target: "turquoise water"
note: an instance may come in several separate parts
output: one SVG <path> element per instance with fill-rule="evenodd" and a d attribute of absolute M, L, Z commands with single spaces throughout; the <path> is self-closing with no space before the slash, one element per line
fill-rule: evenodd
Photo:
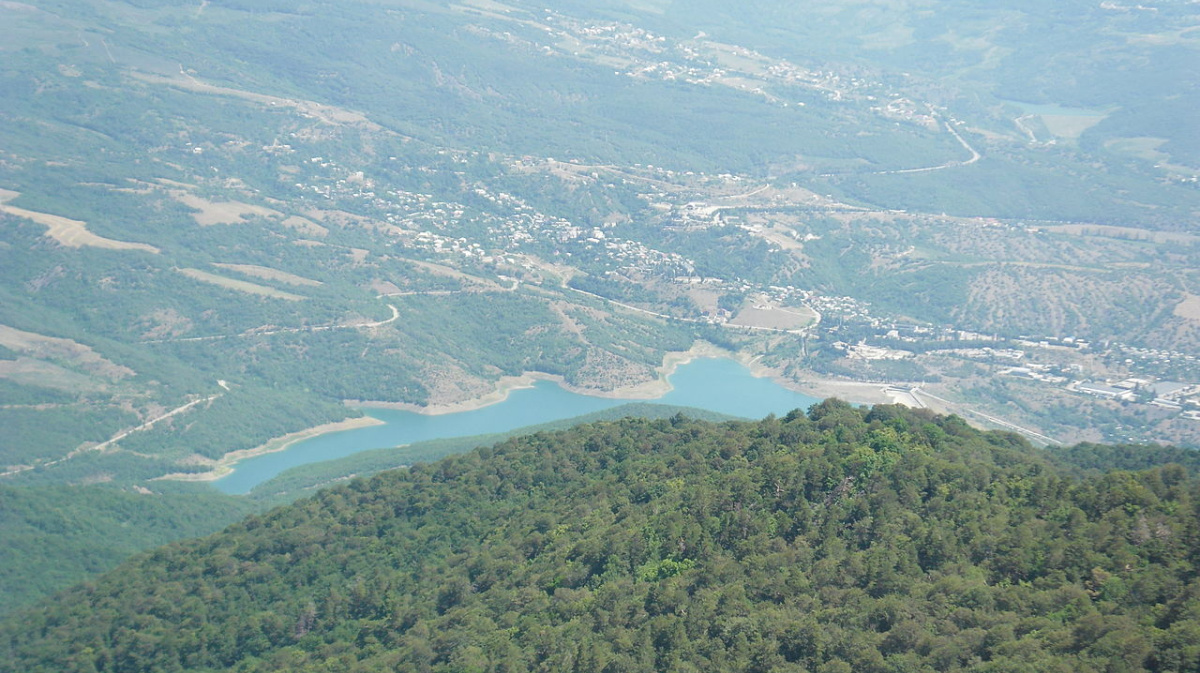
<path fill-rule="evenodd" d="M 621 405 L 631 401 L 589 396 L 570 392 L 551 382 L 542 381 L 529 388 L 512 391 L 504 401 L 475 410 L 433 416 L 395 410 L 369 409 L 366 413 L 386 424 L 326 434 L 296 443 L 285 450 L 248 459 L 237 464 L 233 473 L 212 483 L 226 493 L 240 494 L 292 467 L 343 457 L 365 450 L 408 444 L 426 440 L 496 433 L 573 417 Z M 761 418 L 770 413 L 782 415 L 796 408 L 806 409 L 818 399 L 789 390 L 765 378 L 755 378 L 746 368 L 730 359 L 699 359 L 680 367 L 668 378 L 674 389 L 653 402 L 695 407 L 747 418 Z"/>

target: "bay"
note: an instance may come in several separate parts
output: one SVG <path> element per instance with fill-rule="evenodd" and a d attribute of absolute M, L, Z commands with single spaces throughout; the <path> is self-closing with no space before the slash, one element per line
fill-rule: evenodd
<path fill-rule="evenodd" d="M 325 434 L 293 444 L 285 450 L 254 457 L 238 463 L 231 474 L 213 482 L 218 489 L 227 493 L 240 494 L 292 467 L 343 457 L 365 450 L 398 446 L 426 440 L 496 433 L 579 416 L 625 404 L 631 400 L 596 397 L 571 392 L 550 381 L 539 381 L 531 387 L 512 391 L 504 401 L 473 410 L 441 415 L 428 415 L 399 410 L 367 409 L 366 413 L 385 424 Z M 772 413 L 782 415 L 796 408 L 806 409 L 819 400 L 786 388 L 769 379 L 756 377 L 744 366 L 730 359 L 704 358 L 681 365 L 667 378 L 673 389 L 651 402 L 698 408 L 748 418 L 760 418 Z"/>

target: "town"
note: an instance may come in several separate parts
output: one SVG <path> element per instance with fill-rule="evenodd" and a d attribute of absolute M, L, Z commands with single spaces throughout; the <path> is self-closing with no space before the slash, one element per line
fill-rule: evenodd
<path fill-rule="evenodd" d="M 811 288 L 758 282 L 735 276 L 704 275 L 695 259 L 620 234 L 631 229 L 618 219 L 586 224 L 542 211 L 523 197 L 470 182 L 469 170 L 481 157 L 440 150 L 438 159 L 460 168 L 456 176 L 469 187 L 456 201 L 381 184 L 356 169 L 319 156 L 309 158 L 293 186 L 299 197 L 320 208 L 357 213 L 372 221 L 368 234 L 386 238 L 384 245 L 408 257 L 435 262 L 498 280 L 576 289 L 621 306 L 673 320 L 707 323 L 745 334 L 776 334 L 803 343 L 796 353 L 810 367 L 846 379 L 917 388 L 925 377 L 946 379 L 946 362 L 961 361 L 986 366 L 991 376 L 1038 385 L 1050 393 L 1123 405 L 1141 405 L 1200 424 L 1200 368 L 1195 355 L 1110 341 L 1094 342 L 1067 335 L 983 333 L 951 324 L 922 323 L 875 311 L 868 302 Z M 785 246 L 801 249 L 822 236 L 811 231 L 751 223 L 746 211 L 796 208 L 844 212 L 846 204 L 806 192 L 785 198 L 775 191 L 752 187 L 743 176 L 687 174 L 641 165 L 618 169 L 590 166 L 577 161 L 517 157 L 503 160 L 506 171 L 547 174 L 565 182 L 581 181 L 607 188 L 635 188 L 645 205 L 643 225 L 683 234 L 717 230 L 745 241 L 763 241 L 770 250 L 786 253 Z M 606 288 L 631 288 L 620 296 L 570 282 L 583 275 L 612 281 Z M 1037 230 L 1025 222 L 1002 222 L 988 218 L 970 224 L 982 229 Z M 882 247 L 875 252 L 900 258 L 909 251 Z M 745 195 L 757 192 L 763 200 L 751 208 Z M 405 170 L 416 174 L 430 169 L 416 165 Z M 678 298 L 709 297 L 711 301 L 683 301 Z M 721 297 L 741 298 L 734 304 L 715 300 Z M 880 371 L 879 363 L 897 363 Z"/>

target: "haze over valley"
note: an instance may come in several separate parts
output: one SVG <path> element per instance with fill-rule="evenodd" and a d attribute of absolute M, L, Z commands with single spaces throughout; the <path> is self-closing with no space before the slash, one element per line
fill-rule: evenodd
<path fill-rule="evenodd" d="M 1051 447 L 1096 442 L 1200 447 L 1200 87 L 1200 12 L 1195 1 L 1010 3 L 988 8 L 955 0 L 808 3 L 663 0 L 552 3 L 424 0 L 274 1 L 53 0 L 0 3 L 0 489 L 19 562 L 1 580 L 13 608 L 113 564 L 133 550 L 205 532 L 333 483 L 498 442 L 457 438 L 305 466 L 245 497 L 220 496 L 210 483 L 249 458 L 335 431 L 369 428 L 372 408 L 441 413 L 477 408 L 542 379 L 576 393 L 638 402 L 608 411 L 669 418 L 682 409 L 648 406 L 670 389 L 669 374 L 693 359 L 723 356 L 791 391 L 863 404 L 901 403 Z M 120 531 L 123 521 L 177 517 L 92 562 L 40 516 L 59 501 L 62 530 Z M 72 558 L 53 579 L 36 573 L 53 554 Z M 188 513 L 193 505 L 219 511 L 207 523 Z M 72 547 L 42 552 L 48 538 Z"/>

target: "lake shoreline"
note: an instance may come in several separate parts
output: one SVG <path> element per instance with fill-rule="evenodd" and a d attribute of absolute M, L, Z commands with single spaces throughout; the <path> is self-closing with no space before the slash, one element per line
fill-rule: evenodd
<path fill-rule="evenodd" d="M 505 401 L 512 391 L 533 387 L 538 381 L 551 381 L 568 391 L 593 397 L 638 401 L 647 401 L 659 398 L 673 389 L 667 378 L 679 367 L 700 358 L 713 357 L 727 357 L 746 364 L 745 360 L 704 342 L 697 342 L 687 351 L 665 353 L 663 364 L 656 369 L 658 376 L 655 380 L 611 391 L 578 387 L 568 384 L 561 376 L 538 372 L 526 372 L 519 376 L 502 377 L 491 392 L 479 397 L 457 402 L 422 406 L 410 403 L 346 400 L 347 406 L 362 410 L 379 409 L 407 411 L 423 415 L 434 416 L 472 411 Z M 204 461 L 212 467 L 206 472 L 174 473 L 155 478 L 159 480 L 194 482 L 213 482 L 232 474 L 238 463 L 248 459 L 285 450 L 302 441 L 337 432 L 385 424 L 382 420 L 365 415 L 324 424 L 276 437 L 254 448 L 229 452 L 212 462 Z"/>
<path fill-rule="evenodd" d="M 577 386 L 567 383 L 562 376 L 540 372 L 525 372 L 518 376 L 506 376 L 499 379 L 492 391 L 482 396 L 460 401 L 426 405 L 410 403 L 363 400 L 345 400 L 347 406 L 362 409 L 384 409 L 406 411 L 424 415 L 435 416 L 477 410 L 506 400 L 511 392 L 532 387 L 539 381 L 549 381 L 570 392 L 591 397 L 637 401 L 653 401 L 674 390 L 668 379 L 679 367 L 703 358 L 727 358 L 738 362 L 751 369 L 755 376 L 761 376 L 762 368 L 755 369 L 750 363 L 750 358 L 726 351 L 705 342 L 698 342 L 686 351 L 671 351 L 664 354 L 663 364 L 656 368 L 657 376 L 654 380 L 610 390 Z"/>
<path fill-rule="evenodd" d="M 542 380 L 552 382 L 567 392 L 600 399 L 655 402 L 675 390 L 669 379 L 680 367 L 702 359 L 725 359 L 745 367 L 754 378 L 768 379 L 782 388 L 821 400 L 836 397 L 855 404 L 910 404 L 911 398 L 883 383 L 865 383 L 810 376 L 797 380 L 783 377 L 778 369 L 762 365 L 757 357 L 726 350 L 699 340 L 689 350 L 666 352 L 653 380 L 611 390 L 603 390 L 570 385 L 561 376 L 538 372 L 526 372 L 518 376 L 506 376 L 496 382 L 491 392 L 471 399 L 423 406 L 410 403 L 346 400 L 347 406 L 369 412 L 373 409 L 402 411 L 428 416 L 438 416 L 474 411 L 506 401 L 512 392 L 533 387 Z M 168 474 L 157 479 L 196 482 L 213 482 L 233 474 L 242 461 L 265 455 L 285 451 L 297 443 L 334 433 L 387 424 L 383 420 L 367 415 L 324 424 L 273 438 L 254 448 L 230 452 L 213 461 L 202 461 L 210 468 L 204 472 Z"/>
<path fill-rule="evenodd" d="M 254 448 L 234 451 L 224 454 L 221 458 L 211 462 L 211 469 L 205 472 L 191 473 L 177 473 L 160 476 L 154 480 L 161 480 L 196 482 L 208 482 L 215 481 L 233 473 L 238 462 L 255 457 L 286 450 L 297 443 L 323 435 L 385 424 L 385 422 L 370 416 L 366 415 L 323 424 L 273 438 Z"/>

